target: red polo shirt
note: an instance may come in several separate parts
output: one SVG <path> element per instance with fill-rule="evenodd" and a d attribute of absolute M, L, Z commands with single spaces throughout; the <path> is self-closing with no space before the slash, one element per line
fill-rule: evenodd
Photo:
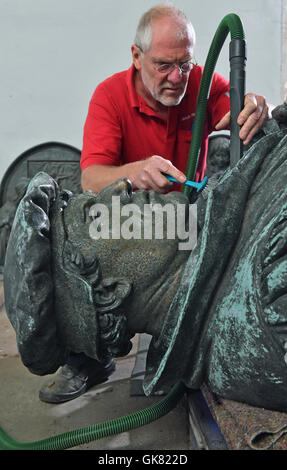
<path fill-rule="evenodd" d="M 192 135 L 192 128 L 195 115 L 197 99 L 203 67 L 197 65 L 191 70 L 186 93 L 180 105 L 169 107 L 168 118 L 166 123 L 154 110 L 150 108 L 142 97 L 137 94 L 134 85 L 134 65 L 130 69 L 116 74 L 102 82 L 96 89 L 90 102 L 88 113 L 84 128 L 83 148 L 81 158 L 81 170 L 95 164 L 116 166 L 148 158 L 153 155 L 159 155 L 169 160 L 179 169 L 185 173 Z M 208 105 L 208 109 L 205 123 L 201 153 L 196 177 L 196 181 L 201 181 L 205 173 L 208 139 L 208 135 L 214 131 L 215 126 L 230 109 L 229 90 L 229 85 L 228 81 L 216 73 L 212 83 Z"/>

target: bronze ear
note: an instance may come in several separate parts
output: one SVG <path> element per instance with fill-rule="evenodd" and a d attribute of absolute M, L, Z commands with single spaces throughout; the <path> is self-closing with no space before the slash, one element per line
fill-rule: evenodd
<path fill-rule="evenodd" d="M 97 311 L 100 313 L 110 312 L 110 311 L 114 310 L 120 306 L 125 298 L 130 294 L 131 290 L 131 284 L 128 280 L 121 278 L 109 278 L 103 280 L 100 285 L 94 288 L 94 296 L 96 304 Z"/>
<path fill-rule="evenodd" d="M 124 300 L 129 294 L 131 290 L 131 284 L 128 280 L 120 278 L 108 278 L 101 281 L 101 282 L 97 287 L 93 289 L 97 313 L 99 314 L 100 334 L 101 343 L 103 350 L 115 357 L 120 357 L 128 354 L 131 349 L 132 345 L 130 340 L 133 335 L 129 330 L 127 326 L 127 319 L 121 306 Z"/>

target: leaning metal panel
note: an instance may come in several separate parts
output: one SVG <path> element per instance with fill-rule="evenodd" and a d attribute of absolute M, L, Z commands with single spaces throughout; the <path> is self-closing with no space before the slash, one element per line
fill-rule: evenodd
<path fill-rule="evenodd" d="M 38 172 L 43 171 L 47 173 L 53 177 L 61 189 L 69 190 L 76 194 L 81 192 L 80 150 L 72 146 L 63 143 L 55 142 L 49 142 L 38 145 L 27 150 L 14 160 L 5 173 L 0 186 L 0 274 L 3 270 L 6 249 L 11 228 L 16 210 L 20 201 L 24 195 L 29 182 Z"/>
<path fill-rule="evenodd" d="M 80 150 L 72 146 L 63 143 L 55 142 L 48 142 L 34 147 L 26 151 L 16 158 L 7 170 L 2 180 L 0 188 L 0 203 L 1 207 L 8 199 L 14 198 L 15 194 L 15 187 L 21 178 L 26 178 L 30 179 L 40 171 L 44 171 L 51 175 L 57 182 L 59 186 L 77 193 L 81 192 L 80 176 Z"/>

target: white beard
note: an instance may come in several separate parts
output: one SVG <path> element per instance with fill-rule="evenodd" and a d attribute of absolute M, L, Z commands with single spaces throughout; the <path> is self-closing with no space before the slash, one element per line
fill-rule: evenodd
<path fill-rule="evenodd" d="M 141 75 L 142 81 L 144 85 L 147 89 L 153 98 L 160 103 L 165 106 L 175 106 L 179 104 L 182 100 L 185 94 L 188 82 L 186 82 L 184 89 L 181 94 L 177 97 L 165 97 L 161 95 L 161 88 L 157 90 L 153 90 L 150 84 L 150 80 L 148 76 L 142 68 Z"/>

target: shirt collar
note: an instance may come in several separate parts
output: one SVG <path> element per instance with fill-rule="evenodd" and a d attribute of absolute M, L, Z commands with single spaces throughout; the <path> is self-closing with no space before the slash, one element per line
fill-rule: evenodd
<path fill-rule="evenodd" d="M 127 71 L 127 84 L 130 100 L 131 106 L 134 107 L 139 107 L 139 98 L 140 98 L 136 91 L 134 83 L 136 69 L 133 63 L 132 65 Z"/>

